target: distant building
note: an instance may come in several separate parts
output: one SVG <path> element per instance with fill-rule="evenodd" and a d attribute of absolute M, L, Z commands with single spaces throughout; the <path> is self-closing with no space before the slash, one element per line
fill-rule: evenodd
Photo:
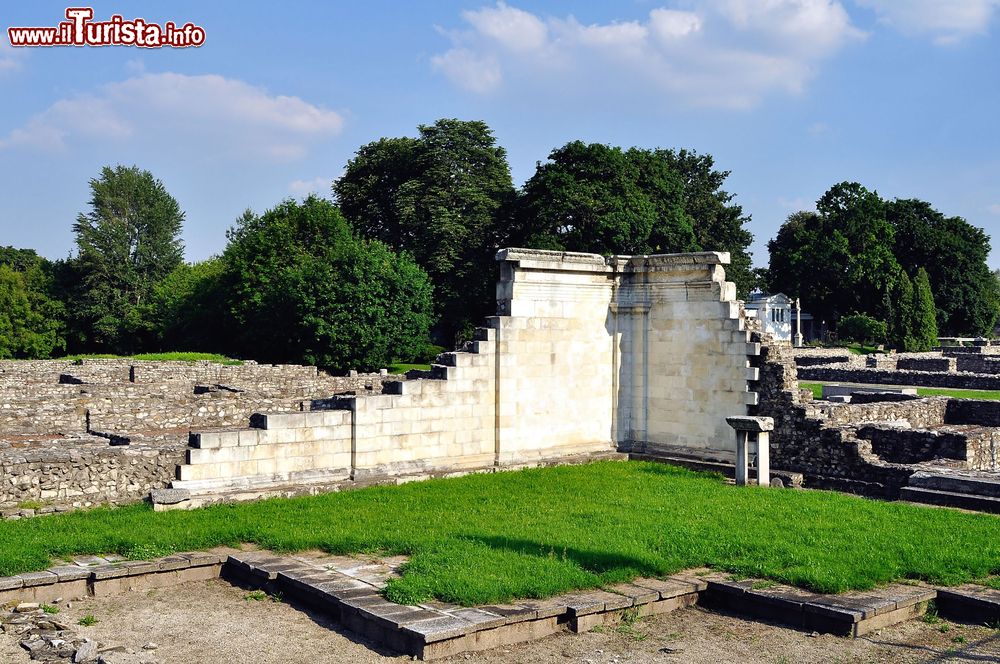
<path fill-rule="evenodd" d="M 762 323 L 762 331 L 773 336 L 777 340 L 792 342 L 796 331 L 796 312 L 794 306 L 794 301 L 783 293 L 770 294 L 758 293 L 752 293 L 744 305 L 748 314 L 757 317 Z M 813 317 L 804 311 L 801 314 L 801 331 L 804 343 L 816 338 L 818 332 L 815 328 Z"/>

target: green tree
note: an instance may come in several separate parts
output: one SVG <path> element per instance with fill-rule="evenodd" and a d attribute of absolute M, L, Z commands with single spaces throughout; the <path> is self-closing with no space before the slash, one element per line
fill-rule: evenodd
<path fill-rule="evenodd" d="M 887 323 L 864 314 L 858 313 L 852 313 L 842 317 L 838 322 L 838 333 L 841 340 L 856 341 L 866 345 L 872 343 L 880 343 L 885 341 L 887 336 Z"/>
<path fill-rule="evenodd" d="M 898 199 L 886 204 L 887 219 L 895 230 L 894 254 L 903 269 L 914 275 L 921 267 L 927 271 L 938 312 L 937 319 L 942 332 L 950 336 L 989 335 L 995 323 L 1000 305 L 1000 292 L 995 281 L 989 278 L 990 272 L 987 261 L 990 250 L 990 237 L 981 229 L 973 226 L 960 217 L 946 217 L 927 202 L 915 199 Z"/>
<path fill-rule="evenodd" d="M 692 225 L 698 249 L 706 251 L 725 251 L 731 254 L 731 264 L 725 268 L 727 279 L 736 283 L 739 297 L 746 297 L 758 284 L 758 279 L 752 268 L 752 256 L 748 249 L 754 238 L 748 229 L 751 219 L 734 200 L 735 196 L 723 189 L 725 181 L 730 176 L 730 171 L 716 170 L 713 156 L 685 149 L 675 150 L 658 149 L 652 153 L 681 178 L 684 212 Z"/>
<path fill-rule="evenodd" d="M 368 370 L 386 366 L 394 360 L 414 358 L 424 348 L 432 319 L 432 289 L 426 273 L 406 254 L 396 255 L 382 242 L 357 240 L 335 205 L 311 196 L 300 204 L 289 200 L 259 216 L 247 210 L 228 235 L 230 240 L 222 258 L 225 264 L 222 279 L 228 294 L 228 307 L 238 332 L 235 340 L 243 356 L 271 362 L 306 362 L 328 368 Z"/>
<path fill-rule="evenodd" d="M 891 328 L 889 338 L 890 343 L 899 350 L 910 351 L 915 347 L 914 333 L 915 323 L 913 283 L 905 271 L 900 271 L 893 288 L 891 297 L 892 307 Z"/>
<path fill-rule="evenodd" d="M 729 172 L 715 170 L 712 156 L 681 150 L 622 148 L 574 141 L 554 150 L 526 184 L 519 202 L 518 223 L 522 242 L 529 247 L 611 254 L 666 253 L 706 250 L 731 252 L 731 263 L 727 268 L 727 277 L 737 283 L 738 292 L 745 296 L 756 282 L 747 250 L 753 236 L 743 227 L 750 220 L 721 187 Z"/>
<path fill-rule="evenodd" d="M 192 351 L 229 352 L 228 341 L 233 329 L 225 307 L 226 298 L 223 281 L 224 263 L 221 258 L 212 258 L 195 264 L 181 263 L 155 286 L 149 300 L 149 311 L 144 317 L 156 338 L 159 350 L 188 350 Z"/>
<path fill-rule="evenodd" d="M 855 182 L 842 182 L 832 187 L 817 202 L 817 212 L 823 217 L 827 228 L 840 233 L 847 241 L 850 258 L 847 269 L 846 283 L 841 286 L 843 304 L 855 307 L 858 311 L 879 316 L 885 315 L 880 310 L 885 294 L 891 289 L 893 277 L 899 273 L 899 266 L 893 254 L 894 227 L 886 220 L 884 201 L 874 192 Z"/>
<path fill-rule="evenodd" d="M 769 246 L 771 254 L 767 280 L 769 289 L 801 297 L 804 305 L 817 318 L 834 321 L 847 312 L 864 313 L 883 320 L 889 317 L 886 306 L 900 268 L 892 252 L 894 229 L 886 219 L 884 202 L 877 194 L 854 182 L 842 182 L 830 188 L 817 202 L 817 212 L 792 214 Z"/>
<path fill-rule="evenodd" d="M 62 325 L 59 305 L 31 286 L 32 277 L 16 270 L 8 264 L 0 263 L 0 359 L 14 358 L 23 359 L 46 358 L 66 347 L 62 335 Z M 37 266 L 28 269 L 38 270 Z"/>
<path fill-rule="evenodd" d="M 140 337 L 150 327 L 142 318 L 143 307 L 157 283 L 181 263 L 183 251 L 180 234 L 184 216 L 175 200 L 149 171 L 119 165 L 115 168 L 104 167 L 99 178 L 90 180 L 91 193 L 90 212 L 79 215 L 73 228 L 76 236 L 81 297 L 80 308 L 81 327 L 89 332 L 87 342 L 92 347 L 118 352 L 136 352 L 149 340 Z"/>
<path fill-rule="evenodd" d="M 354 229 L 365 239 L 381 240 L 394 250 L 409 252 L 432 278 L 441 322 L 440 335 L 445 340 L 495 311 L 495 251 L 507 241 L 509 232 L 508 209 L 515 194 L 504 148 L 497 146 L 493 133 L 484 122 L 441 119 L 431 125 L 420 125 L 417 139 L 383 139 L 362 147 L 333 186 L 335 197 Z"/>
<path fill-rule="evenodd" d="M 831 322 L 852 309 L 850 298 L 845 296 L 850 271 L 851 255 L 849 241 L 841 231 L 832 227 L 827 218 L 815 212 L 797 212 L 789 216 L 776 235 L 768 244 L 770 258 L 765 287 L 771 292 L 782 292 L 791 297 L 801 297 L 802 306 L 818 320 Z"/>
<path fill-rule="evenodd" d="M 913 291 L 913 311 L 914 321 L 913 334 L 914 344 L 911 350 L 918 351 L 928 351 L 938 344 L 938 330 L 936 320 L 936 309 L 927 271 L 921 266 L 914 280 Z"/>
<path fill-rule="evenodd" d="M 552 151 L 547 162 L 540 165 L 525 185 L 520 204 L 520 222 L 525 243 L 531 247 L 607 254 L 620 253 L 643 253 L 693 250 L 696 246 L 690 220 L 683 211 L 682 186 L 679 176 L 651 152 L 633 149 L 626 152 L 617 147 L 574 141 Z"/>

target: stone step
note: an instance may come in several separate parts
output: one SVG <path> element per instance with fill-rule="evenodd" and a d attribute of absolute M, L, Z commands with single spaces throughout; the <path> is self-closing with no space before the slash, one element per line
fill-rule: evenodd
<path fill-rule="evenodd" d="M 993 476 L 980 476 L 969 474 L 930 472 L 921 471 L 912 474 L 907 485 L 911 487 L 954 493 L 968 494 L 996 498 L 1000 498 L 1000 474 Z"/>
<path fill-rule="evenodd" d="M 942 616 L 954 620 L 977 624 L 990 623 L 995 624 L 1000 622 L 1000 590 L 978 585 L 966 584 L 961 586 L 951 587 L 937 587 L 938 596 L 935 601 L 939 612 Z"/>
<path fill-rule="evenodd" d="M 869 591 L 851 592 L 833 595 L 815 593 L 788 586 L 753 580 L 737 581 L 728 580 L 718 575 L 707 576 L 708 587 L 701 602 L 708 607 L 748 614 L 773 620 L 802 629 L 855 637 L 923 615 L 928 607 L 928 602 L 937 596 L 934 588 L 901 584 L 892 584 Z"/>
<path fill-rule="evenodd" d="M 907 486 L 902 488 L 900 494 L 901 500 L 941 506 L 952 507 L 1000 514 L 1000 498 L 963 493 Z"/>

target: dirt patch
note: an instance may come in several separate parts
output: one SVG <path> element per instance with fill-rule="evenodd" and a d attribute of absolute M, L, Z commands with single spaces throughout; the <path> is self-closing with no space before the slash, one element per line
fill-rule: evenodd
<path fill-rule="evenodd" d="M 61 605 L 59 618 L 73 625 L 78 634 L 99 641 L 102 648 L 117 648 L 103 654 L 108 664 L 200 664 L 211 662 L 281 662 L 287 664 L 363 664 L 410 660 L 367 643 L 333 625 L 323 615 L 232 586 L 223 581 L 207 581 L 168 589 L 96 599 L 90 598 Z M 800 631 L 693 608 L 624 625 L 581 634 L 562 633 L 538 641 L 481 653 L 463 654 L 451 660 L 511 664 L 543 664 L 581 662 L 586 664 L 764 662 L 782 663 L 837 662 L 878 663 L 948 661 L 1000 662 L 1000 630 L 941 622 L 912 621 L 854 640 L 825 635 L 812 636 Z M 31 661 L 13 636 L 0 634 L 0 663 L 25 664 Z M 98 621 L 90 626 L 77 625 L 87 615 Z"/>

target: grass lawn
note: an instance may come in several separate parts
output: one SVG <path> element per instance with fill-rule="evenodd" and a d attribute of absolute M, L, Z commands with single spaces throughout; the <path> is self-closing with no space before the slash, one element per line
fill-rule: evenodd
<path fill-rule="evenodd" d="M 395 363 L 389 365 L 388 368 L 389 373 L 396 374 L 404 374 L 411 370 L 424 370 L 426 371 L 431 369 L 431 364 L 407 363 Z"/>
<path fill-rule="evenodd" d="M 918 387 L 917 392 L 918 396 L 945 396 L 955 398 L 982 399 L 983 400 L 1000 400 L 1000 391 L 976 390 L 953 389 L 943 388 L 928 388 Z M 822 397 L 822 389 L 823 383 L 809 382 L 799 382 L 800 388 L 813 390 L 814 398 L 819 399 Z"/>
<path fill-rule="evenodd" d="M 149 353 L 126 356 L 107 354 L 88 354 L 72 355 L 57 359 L 70 360 L 95 359 L 128 359 L 152 361 L 183 361 L 187 362 L 208 361 L 225 365 L 242 365 L 243 361 L 225 356 L 220 354 L 195 352 L 164 352 L 160 353 Z"/>
<path fill-rule="evenodd" d="M 474 604 L 550 596 L 573 589 L 599 586 L 644 575 L 666 575 L 689 567 L 708 566 L 742 576 L 764 577 L 826 592 L 866 588 L 906 577 L 951 585 L 1000 572 L 1000 517 L 869 500 L 831 492 L 737 488 L 716 477 L 654 463 L 604 462 L 437 480 L 315 496 L 157 513 L 144 505 L 86 511 L 0 523 L 0 576 L 47 567 L 51 557 L 116 552 L 136 559 L 177 551 L 251 542 L 279 552 L 319 549 L 334 553 L 375 552 L 412 555 L 403 577 L 389 583 L 388 598 L 409 604 L 435 597 L 444 601 Z"/>

